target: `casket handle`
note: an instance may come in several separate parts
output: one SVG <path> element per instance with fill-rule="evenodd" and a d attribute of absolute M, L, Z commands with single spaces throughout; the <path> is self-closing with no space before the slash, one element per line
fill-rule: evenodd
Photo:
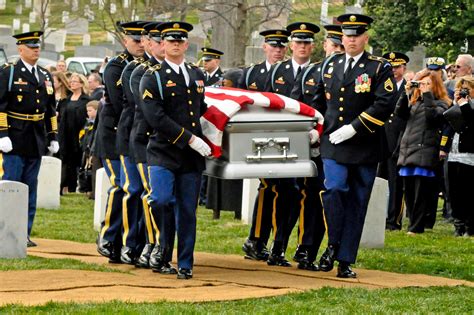
<path fill-rule="evenodd" d="M 255 153 L 255 155 L 246 155 L 246 162 L 269 161 L 290 161 L 298 159 L 298 155 L 294 153 L 287 153 L 290 146 L 290 142 L 288 137 L 281 137 L 279 138 L 253 138 L 252 141 L 253 150 Z M 275 154 L 265 155 L 261 154 L 268 148 L 275 148 L 282 153 L 279 155 Z"/>

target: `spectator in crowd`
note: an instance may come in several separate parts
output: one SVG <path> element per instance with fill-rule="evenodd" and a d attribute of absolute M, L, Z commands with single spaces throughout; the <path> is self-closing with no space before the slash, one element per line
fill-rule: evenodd
<path fill-rule="evenodd" d="M 91 92 L 90 96 L 91 100 L 95 100 L 99 101 L 104 95 L 104 87 L 103 85 L 101 76 L 97 73 L 92 73 L 88 76 L 88 80 L 89 88 Z"/>
<path fill-rule="evenodd" d="M 404 78 L 407 82 L 413 80 L 414 76 L 415 76 L 415 72 L 413 71 L 406 71 L 404 77 Z"/>
<path fill-rule="evenodd" d="M 455 236 L 461 236 L 465 235 L 470 236 L 474 236 L 474 207 L 471 198 L 472 184 L 474 176 L 474 80 L 472 76 L 464 76 L 458 81 L 455 87 L 454 102 L 454 106 L 459 107 L 458 113 L 460 122 L 458 125 L 452 124 L 452 131 L 449 136 L 450 149 L 448 157 L 448 170 L 447 174 L 452 213 L 454 220 Z"/>
<path fill-rule="evenodd" d="M 76 192 L 78 170 L 81 164 L 82 152 L 79 143 L 79 134 L 85 124 L 87 117 L 87 112 L 86 105 L 89 101 L 89 92 L 87 79 L 81 74 L 73 73 L 70 78 L 69 84 L 72 93 L 68 98 L 64 107 L 59 125 L 59 135 L 61 159 L 65 166 L 62 178 L 62 185 L 63 193 Z"/>
<path fill-rule="evenodd" d="M 55 67 L 56 67 L 56 71 L 61 72 L 66 72 L 67 70 L 66 62 L 63 60 L 58 60 Z"/>
<path fill-rule="evenodd" d="M 474 59 L 472 55 L 468 54 L 460 54 L 457 58 L 455 64 L 454 63 L 455 78 L 446 82 L 446 87 L 449 89 L 454 90 L 457 80 L 458 80 L 462 77 L 467 76 L 472 76 L 472 74 L 474 67 Z"/>
<path fill-rule="evenodd" d="M 57 71 L 52 73 L 54 84 L 56 104 L 56 110 L 58 117 L 58 122 L 60 121 L 61 115 L 61 111 L 65 108 L 64 106 L 70 94 L 69 81 L 64 72 L 59 72 Z"/>
<path fill-rule="evenodd" d="M 99 104 L 99 100 L 91 100 L 86 104 L 87 114 L 87 120 L 79 135 L 80 146 L 82 151 L 82 160 L 79 172 L 79 191 L 82 192 L 87 193 L 90 199 L 94 199 L 93 194 L 95 186 L 95 172 L 100 167 L 98 159 L 91 155 L 91 147 L 95 132 L 94 127 L 94 122 L 97 115 Z"/>
<path fill-rule="evenodd" d="M 453 64 L 448 64 L 446 67 L 447 74 L 448 78 L 448 81 L 451 80 L 455 79 L 456 75 L 456 66 Z"/>
<path fill-rule="evenodd" d="M 401 140 L 398 162 L 400 169 L 399 173 L 403 178 L 405 198 L 409 220 L 408 234 L 412 235 L 425 232 L 425 215 L 438 199 L 437 181 L 434 171 L 439 162 L 440 142 L 440 131 L 444 122 L 442 114 L 448 107 L 450 103 L 447 92 L 439 75 L 431 70 L 426 69 L 414 76 L 417 81 L 409 81 L 397 104 L 395 114 L 407 121 L 406 128 Z"/>

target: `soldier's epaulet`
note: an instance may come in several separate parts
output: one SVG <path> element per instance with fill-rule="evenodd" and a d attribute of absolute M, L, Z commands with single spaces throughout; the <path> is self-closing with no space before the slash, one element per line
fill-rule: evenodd
<path fill-rule="evenodd" d="M 311 65 L 315 66 L 320 64 L 323 62 L 321 61 L 317 61 L 310 64 Z"/>
<path fill-rule="evenodd" d="M 161 69 L 161 64 L 157 64 L 148 68 L 147 72 L 152 73 Z"/>
<path fill-rule="evenodd" d="M 198 69 L 200 68 L 196 65 L 192 63 L 186 63 L 186 65 L 192 67 L 190 68 Z"/>
<path fill-rule="evenodd" d="M 368 59 L 370 60 L 374 60 L 382 63 L 387 62 L 388 62 L 385 58 L 373 55 L 368 55 Z"/>
<path fill-rule="evenodd" d="M 119 54 L 116 58 L 116 60 L 120 63 L 125 62 L 123 61 L 127 60 L 128 56 L 126 53 L 123 53 Z"/>
<path fill-rule="evenodd" d="M 6 63 L 2 65 L 1 68 L 2 69 L 6 69 L 10 67 L 10 66 L 14 66 L 10 63 Z"/>

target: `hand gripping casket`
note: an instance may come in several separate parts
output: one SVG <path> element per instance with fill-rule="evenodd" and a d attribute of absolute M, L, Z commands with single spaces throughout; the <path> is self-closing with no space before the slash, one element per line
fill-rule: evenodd
<path fill-rule="evenodd" d="M 221 128 L 222 140 L 219 148 L 220 153 L 218 158 L 207 158 L 205 175 L 227 179 L 260 178 L 280 178 L 317 176 L 317 167 L 310 157 L 309 131 L 316 127 L 316 118 L 293 113 L 289 111 L 251 105 L 245 105 L 235 112 Z M 203 124 L 203 131 L 206 136 L 206 128 Z M 211 146 L 214 152 L 215 148 Z"/>

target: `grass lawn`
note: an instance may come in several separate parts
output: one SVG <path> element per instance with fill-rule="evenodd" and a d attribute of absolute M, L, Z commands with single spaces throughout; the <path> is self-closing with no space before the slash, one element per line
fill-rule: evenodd
<path fill-rule="evenodd" d="M 261 314 L 270 312 L 279 314 L 324 312 L 329 313 L 435 313 L 472 314 L 474 307 L 474 289 L 466 287 L 434 287 L 428 288 L 383 289 L 379 290 L 326 288 L 314 291 L 271 298 L 251 299 L 241 301 L 198 303 L 177 303 L 163 302 L 150 304 L 144 303 L 135 304 L 120 302 L 97 304 L 66 304 L 52 303 L 39 307 L 27 307 L 12 305 L 0 309 L 0 313 L 48 313 L 52 312 L 92 314 L 103 313 L 131 313 L 150 314 L 159 311 L 163 313 L 254 313 Z M 404 273 L 419 273 L 474 281 L 474 238 L 456 238 L 452 236 L 452 226 L 439 219 L 433 231 L 429 230 L 424 234 L 413 237 L 407 236 L 405 232 L 387 232 L 384 249 L 361 249 L 358 258 L 357 267 Z M 92 228 L 93 216 L 93 202 L 80 195 L 73 194 L 62 197 L 60 210 L 39 209 L 33 231 L 33 237 L 60 239 L 93 243 L 96 235 Z M 248 233 L 248 226 L 233 219 L 233 213 L 221 212 L 221 220 L 212 220 L 212 211 L 199 208 L 198 213 L 197 251 L 242 255 L 240 248 Z M 82 263 L 66 259 L 56 260 L 31 257 L 25 260 L 0 260 L 0 270 L 39 269 L 69 268 L 108 271 L 105 267 Z M 293 235 L 287 254 L 288 259 L 294 251 L 297 238 Z"/>

